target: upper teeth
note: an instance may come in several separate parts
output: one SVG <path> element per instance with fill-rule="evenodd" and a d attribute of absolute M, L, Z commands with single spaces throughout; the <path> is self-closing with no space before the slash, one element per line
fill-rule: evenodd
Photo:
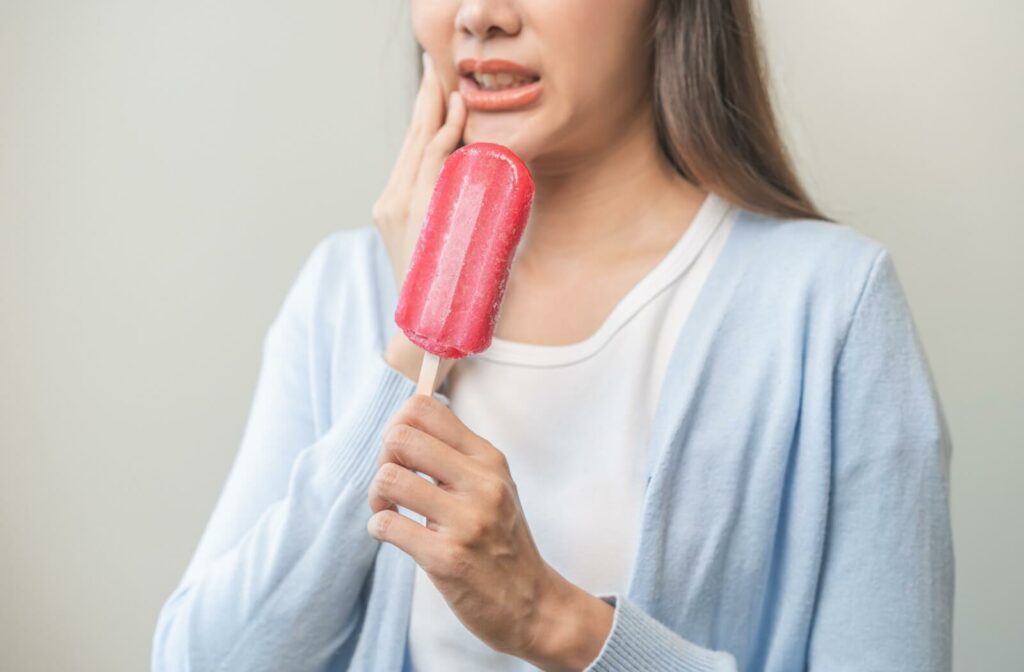
<path fill-rule="evenodd" d="M 498 73 L 472 73 L 475 80 L 483 89 L 495 89 L 506 88 L 516 86 L 530 82 L 531 78 L 527 76 L 504 72 Z"/>

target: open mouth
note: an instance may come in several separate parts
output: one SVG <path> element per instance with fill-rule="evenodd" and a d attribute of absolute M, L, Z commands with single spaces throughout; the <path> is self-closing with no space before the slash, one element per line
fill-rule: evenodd
<path fill-rule="evenodd" d="M 474 72 L 466 76 L 472 79 L 481 90 L 488 91 L 496 91 L 519 87 L 539 81 L 540 77 L 509 72 L 485 73 Z"/>
<path fill-rule="evenodd" d="M 457 64 L 460 77 L 459 90 L 469 109 L 483 111 L 498 111 L 516 109 L 526 106 L 537 100 L 542 90 L 541 76 L 522 65 L 509 61 L 495 59 L 487 60 L 464 59 Z"/>

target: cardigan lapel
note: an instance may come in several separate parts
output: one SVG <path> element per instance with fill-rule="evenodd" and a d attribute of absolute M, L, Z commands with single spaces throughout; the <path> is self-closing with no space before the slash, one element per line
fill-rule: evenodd
<path fill-rule="evenodd" d="M 726 317 L 733 294 L 752 257 L 749 253 L 748 229 L 758 225 L 755 213 L 735 206 L 737 210 L 732 229 L 695 302 L 681 329 L 668 363 L 660 392 L 646 453 L 646 473 L 647 485 L 641 510 L 641 529 L 631 569 L 626 596 L 649 608 L 658 593 L 658 587 L 643 570 L 644 560 L 664 553 L 664 536 L 657 531 L 665 524 L 665 513 L 661 499 L 665 488 L 670 486 L 674 475 L 665 468 L 672 452 L 681 450 L 679 438 L 701 378 L 706 374 L 707 354 L 714 344 L 714 336 L 718 326 Z"/>

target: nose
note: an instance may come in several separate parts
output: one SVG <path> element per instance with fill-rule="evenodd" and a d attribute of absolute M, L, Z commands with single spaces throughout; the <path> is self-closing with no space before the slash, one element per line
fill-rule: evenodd
<path fill-rule="evenodd" d="M 507 0 L 467 0 L 462 3 L 456 15 L 456 26 L 460 33 L 483 40 L 502 35 L 514 36 L 521 30 L 521 19 L 513 4 Z"/>

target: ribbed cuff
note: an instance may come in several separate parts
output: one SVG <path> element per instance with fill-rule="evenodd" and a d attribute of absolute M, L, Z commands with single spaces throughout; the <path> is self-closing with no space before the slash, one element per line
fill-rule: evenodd
<path fill-rule="evenodd" d="M 611 631 L 597 657 L 583 672 L 734 672 L 736 668 L 734 657 L 729 654 L 700 647 L 684 639 L 639 608 L 639 606 L 617 594 L 597 596 L 615 608 Z"/>
<path fill-rule="evenodd" d="M 335 487 L 344 484 L 353 486 L 361 491 L 369 491 L 371 482 L 377 470 L 377 460 L 384 442 L 384 430 L 387 422 L 416 391 L 416 384 L 386 362 L 382 353 L 373 357 L 370 378 L 356 382 L 362 391 L 357 395 L 352 407 L 346 411 L 344 419 L 337 428 L 338 435 L 332 439 L 338 444 L 329 464 L 327 476 L 333 480 Z M 438 391 L 433 396 L 445 406 L 451 408 L 452 403 L 447 396 Z"/>
<path fill-rule="evenodd" d="M 350 484 L 361 490 L 368 490 L 376 469 L 386 423 L 390 418 L 415 391 L 416 385 L 384 361 L 382 357 L 374 357 L 371 369 L 373 376 L 366 380 L 352 381 L 361 386 L 365 393 L 359 395 L 354 407 L 346 413 L 345 434 L 338 439 L 339 444 L 329 464 L 329 474 L 336 482 Z"/>

